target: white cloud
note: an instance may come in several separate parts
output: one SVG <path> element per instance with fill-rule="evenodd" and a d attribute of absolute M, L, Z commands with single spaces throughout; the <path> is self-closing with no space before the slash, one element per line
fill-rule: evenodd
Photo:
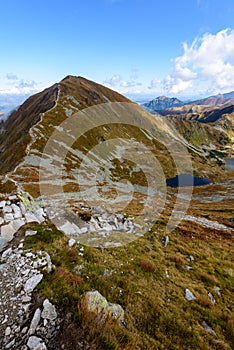
<path fill-rule="evenodd" d="M 120 85 L 121 87 L 128 88 L 133 87 L 140 86 L 143 84 L 134 80 L 130 80 L 132 81 L 122 81 Z"/>
<path fill-rule="evenodd" d="M 155 79 L 152 79 L 149 86 L 148 85 L 148 89 L 152 90 L 160 87 L 161 85 L 161 80 L 157 78 L 153 78 Z"/>
<path fill-rule="evenodd" d="M 29 88 L 29 89 L 33 89 L 37 87 L 38 83 L 36 81 L 32 80 L 27 80 L 21 79 L 18 83 L 16 87 L 20 89 Z"/>
<path fill-rule="evenodd" d="M 21 79 L 15 74 L 13 73 L 7 73 L 5 76 L 1 77 L 0 82 L 1 83 L 0 88 L 0 94 L 13 95 L 26 95 L 35 93 L 42 89 L 42 87 L 41 83 L 39 83 L 33 80 Z"/>
<path fill-rule="evenodd" d="M 122 79 L 120 75 L 116 74 L 114 75 L 110 78 L 105 80 L 104 83 L 105 84 L 107 84 L 113 87 L 118 85 L 121 81 Z"/>
<path fill-rule="evenodd" d="M 121 93 L 132 93 L 136 91 L 135 88 L 141 86 L 142 86 L 142 84 L 138 79 L 138 70 L 136 69 L 132 69 L 129 79 L 124 79 L 118 74 L 113 75 L 111 78 L 106 79 L 103 83 L 103 84 L 108 85 L 115 88 Z"/>
<path fill-rule="evenodd" d="M 7 72 L 6 77 L 8 80 L 17 81 L 18 80 L 18 76 L 12 73 L 8 73 Z"/>
<path fill-rule="evenodd" d="M 219 92 L 223 90 L 234 89 L 234 30 L 229 29 L 225 29 L 215 34 L 206 33 L 200 38 L 196 38 L 190 46 L 186 43 L 183 44 L 184 54 L 174 59 L 174 69 L 172 73 L 164 79 L 164 89 L 169 93 L 178 93 L 196 89 L 197 90 L 201 89 L 215 92 Z"/>

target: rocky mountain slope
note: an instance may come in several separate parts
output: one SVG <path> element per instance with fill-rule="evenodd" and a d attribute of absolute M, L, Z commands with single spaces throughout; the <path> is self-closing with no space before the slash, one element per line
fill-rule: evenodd
<path fill-rule="evenodd" d="M 66 349 L 117 349 L 121 350 L 156 349 L 231 350 L 234 342 L 233 321 L 233 264 L 233 171 L 224 168 L 224 158 L 233 152 L 233 109 L 210 110 L 196 120 L 189 115 L 176 117 L 152 115 L 116 92 L 81 77 L 68 76 L 59 83 L 29 98 L 2 126 L 0 137 L 1 162 L 0 243 L 0 284 L 4 292 L 0 297 L 1 349 Z M 193 174 L 210 179 L 204 186 L 179 188 L 166 187 L 166 180 L 180 173 Z"/>

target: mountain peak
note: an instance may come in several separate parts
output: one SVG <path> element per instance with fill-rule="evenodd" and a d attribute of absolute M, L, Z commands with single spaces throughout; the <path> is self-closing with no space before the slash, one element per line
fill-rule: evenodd
<path fill-rule="evenodd" d="M 166 109 L 174 107 L 178 107 L 183 105 L 184 103 L 180 100 L 176 98 L 175 97 L 171 98 L 164 96 L 159 96 L 147 103 L 143 104 L 143 107 L 150 111 L 157 112 Z"/>

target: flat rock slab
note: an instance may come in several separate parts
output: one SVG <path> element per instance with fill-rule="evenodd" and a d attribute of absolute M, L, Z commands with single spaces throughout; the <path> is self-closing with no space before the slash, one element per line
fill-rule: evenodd
<path fill-rule="evenodd" d="M 27 280 L 27 282 L 25 284 L 24 289 L 26 293 L 31 293 L 41 281 L 43 277 L 42 273 L 37 275 L 33 276 Z"/>

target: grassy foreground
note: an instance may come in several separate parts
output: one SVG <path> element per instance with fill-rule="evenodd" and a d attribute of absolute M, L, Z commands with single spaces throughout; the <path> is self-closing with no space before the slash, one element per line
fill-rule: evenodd
<path fill-rule="evenodd" d="M 231 235 L 205 228 L 193 223 L 185 222 L 170 235 L 170 241 L 167 247 L 162 246 L 161 238 L 165 236 L 165 225 L 162 221 L 155 224 L 150 232 L 143 237 L 123 247 L 100 250 L 78 244 L 71 248 L 67 244 L 68 239 L 52 225 L 30 225 L 31 229 L 39 231 L 36 236 L 26 237 L 26 247 L 35 250 L 45 249 L 50 255 L 55 268 L 51 274 L 47 274 L 39 286 L 39 290 L 42 295 L 51 299 L 64 314 L 72 312 L 72 319 L 82 330 L 84 337 L 92 344 L 94 349 L 175 349 L 232 349 L 234 342 L 233 293 L 234 289 L 233 248 L 233 239 Z M 126 327 L 120 326 L 114 322 L 101 323 L 89 316 L 81 305 L 81 301 L 85 291 L 98 290 L 109 302 L 118 303 L 125 309 Z M 185 300 L 185 291 L 187 287 L 197 298 L 192 301 Z M 214 331 L 205 330 L 201 323 L 205 321 Z M 212 303 L 209 293 L 215 298 L 216 302 Z M 216 286 L 221 289 L 218 295 Z M 186 270 L 189 265 L 192 269 Z"/>

